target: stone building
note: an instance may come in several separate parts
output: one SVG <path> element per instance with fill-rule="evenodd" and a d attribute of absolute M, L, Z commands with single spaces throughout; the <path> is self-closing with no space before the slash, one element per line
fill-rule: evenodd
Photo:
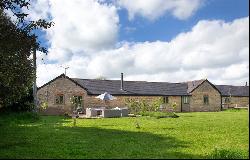
<path fill-rule="evenodd" d="M 240 86 L 222 85 L 216 85 L 217 88 L 221 91 L 222 103 L 222 107 L 226 109 L 229 108 L 245 107 L 249 107 L 249 88 L 246 84 L 246 86 Z"/>
<path fill-rule="evenodd" d="M 43 111 L 43 113 L 52 115 L 68 113 L 71 113 L 74 107 L 69 99 L 73 97 L 80 101 L 83 108 L 114 107 L 126 107 L 126 100 L 130 99 L 139 100 L 143 100 L 149 103 L 151 103 L 161 98 L 163 100 L 162 104 L 163 110 L 167 111 L 172 109 L 171 105 L 176 104 L 175 112 L 215 111 L 219 111 L 224 108 L 233 107 L 248 107 L 249 101 L 249 86 L 214 85 L 206 79 L 199 80 L 179 83 L 157 82 L 135 81 L 123 81 L 123 73 L 121 76 L 121 80 L 108 80 L 86 79 L 70 78 L 62 74 L 49 82 L 38 88 L 38 96 L 39 104 L 42 105 L 47 104 L 47 109 Z M 116 97 L 116 99 L 111 101 L 105 102 L 94 97 L 103 93 L 107 92 Z"/>

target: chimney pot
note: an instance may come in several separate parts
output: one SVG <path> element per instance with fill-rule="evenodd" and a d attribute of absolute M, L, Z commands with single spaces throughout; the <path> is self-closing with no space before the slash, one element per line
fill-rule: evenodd
<path fill-rule="evenodd" d="M 121 73 L 121 90 L 124 90 L 123 81 L 123 73 Z"/>

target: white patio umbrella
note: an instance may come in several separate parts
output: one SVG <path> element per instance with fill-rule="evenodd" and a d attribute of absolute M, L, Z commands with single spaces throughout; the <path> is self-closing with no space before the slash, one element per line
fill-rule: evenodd
<path fill-rule="evenodd" d="M 94 98 L 100 98 L 98 99 L 104 100 L 105 105 L 108 105 L 107 103 L 108 101 L 116 99 L 116 97 L 115 97 L 110 94 L 106 92 Z M 110 106 L 108 106 L 108 107 L 109 107 Z"/>
<path fill-rule="evenodd" d="M 107 101 L 108 100 L 113 100 L 117 98 L 113 96 L 112 95 L 106 92 L 94 98 L 99 98 L 99 99 Z"/>

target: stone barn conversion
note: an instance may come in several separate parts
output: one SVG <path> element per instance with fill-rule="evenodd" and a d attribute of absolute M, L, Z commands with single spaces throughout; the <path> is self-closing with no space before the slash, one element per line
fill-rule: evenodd
<path fill-rule="evenodd" d="M 121 80 L 108 80 L 86 79 L 70 78 L 62 74 L 49 82 L 38 88 L 37 94 L 40 105 L 46 103 L 48 107 L 43 112 L 44 114 L 53 115 L 68 113 L 72 112 L 73 109 L 70 100 L 73 96 L 81 101 L 81 104 L 83 108 L 113 107 L 126 107 L 126 99 L 144 100 L 150 103 L 156 99 L 163 98 L 163 110 L 169 110 L 171 105 L 177 103 L 176 112 L 186 112 L 215 111 L 219 111 L 225 108 L 236 107 L 249 107 L 249 86 L 214 85 L 206 79 L 178 83 L 158 82 L 134 81 L 123 81 L 123 74 L 121 74 Z M 106 103 L 94 97 L 101 94 L 107 92 L 116 97 L 116 99 Z"/>

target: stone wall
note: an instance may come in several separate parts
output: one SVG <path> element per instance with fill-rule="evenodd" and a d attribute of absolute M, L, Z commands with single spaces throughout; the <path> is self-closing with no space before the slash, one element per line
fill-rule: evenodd
<path fill-rule="evenodd" d="M 190 111 L 220 111 L 221 109 L 221 96 L 219 92 L 214 88 L 213 88 L 211 84 L 206 81 L 202 84 L 191 93 L 192 95 L 190 98 Z M 203 96 L 206 95 L 209 97 L 209 104 L 204 104 Z"/>
<path fill-rule="evenodd" d="M 66 78 L 59 78 L 38 90 L 38 97 L 40 104 L 43 102 L 48 102 L 48 108 L 41 113 L 54 115 L 57 114 L 64 114 L 65 112 L 72 113 L 73 106 L 70 102 L 70 97 L 75 96 L 83 96 L 83 108 L 102 107 L 108 107 L 112 108 L 117 107 L 126 107 L 125 101 L 127 98 L 131 99 L 144 100 L 148 103 L 151 103 L 156 100 L 163 97 L 161 96 L 118 96 L 114 95 L 117 99 L 110 101 L 106 102 L 96 98 L 94 98 L 98 95 L 87 95 L 86 91 L 78 85 Z M 193 91 L 190 97 L 190 104 L 182 104 L 182 111 L 181 108 L 181 96 L 168 96 L 168 103 L 163 105 L 165 111 L 172 111 L 172 105 L 175 101 L 177 105 L 175 112 L 188 111 L 217 111 L 221 110 L 221 99 L 220 93 L 207 82 L 205 82 Z M 234 105 L 236 104 L 239 106 L 245 106 L 249 104 L 249 97 L 232 97 L 231 101 Z M 55 103 L 55 96 L 59 94 L 64 94 L 64 104 L 59 105 Z M 203 99 L 204 94 L 209 96 L 209 105 L 204 104 Z M 223 97 L 222 102 L 224 102 L 225 97 Z"/>
<path fill-rule="evenodd" d="M 170 111 L 181 112 L 181 96 L 167 96 L 169 97 L 168 100 L 169 98 L 169 103 L 167 104 L 163 104 L 164 107 L 166 107 L 166 111 Z M 175 102 L 176 104 L 177 105 L 175 110 L 172 109 L 172 106 Z"/>
<path fill-rule="evenodd" d="M 144 100 L 148 103 L 151 103 L 162 97 L 163 96 L 114 96 L 117 98 L 114 100 L 105 102 L 99 99 L 95 98 L 96 96 L 97 95 L 93 96 L 86 95 L 86 97 L 84 97 L 84 103 L 87 108 L 98 107 L 112 107 L 110 108 L 119 107 L 126 107 L 126 99 L 130 99 L 137 100 L 141 101 Z M 172 110 L 171 106 L 175 101 L 177 105 L 175 112 L 179 112 L 181 111 L 181 97 L 179 96 L 168 96 L 169 102 L 168 104 L 163 104 L 164 110 Z"/>
<path fill-rule="evenodd" d="M 85 97 L 86 93 L 86 91 L 82 88 L 74 83 L 70 80 L 66 78 L 59 78 L 45 86 L 38 90 L 37 94 L 38 94 L 39 105 L 40 104 L 47 101 L 48 105 L 48 108 L 45 110 L 41 110 L 41 113 L 49 115 L 62 114 L 63 114 L 66 112 L 72 113 L 73 106 L 70 101 L 70 97 L 75 96 L 75 95 Z M 64 104 L 55 104 L 55 96 L 59 94 L 63 94 L 64 96 Z"/>
<path fill-rule="evenodd" d="M 222 99 L 222 104 L 224 109 L 238 107 L 249 107 L 249 97 L 237 97 L 231 96 L 233 97 L 227 97 L 223 96 Z M 225 99 L 228 98 L 230 99 L 230 102 L 229 103 L 225 103 Z"/>
<path fill-rule="evenodd" d="M 58 79 L 39 89 L 37 93 L 38 95 L 39 104 L 43 104 L 41 103 L 46 102 L 48 103 L 48 109 L 44 110 L 39 111 L 43 114 L 50 115 L 62 114 L 67 113 L 72 113 L 73 107 L 73 106 L 70 101 L 71 96 L 82 96 L 83 98 L 83 107 L 85 108 L 100 107 L 108 107 L 112 108 L 117 107 L 126 107 L 126 105 L 125 101 L 127 98 L 131 99 L 140 100 L 144 100 L 148 103 L 151 103 L 156 100 L 162 97 L 163 96 L 115 96 L 116 98 L 115 100 L 109 101 L 103 101 L 97 98 L 94 98 L 98 95 L 87 95 L 87 92 L 82 88 L 74 83 L 70 80 L 66 78 L 58 78 Z M 172 110 L 171 106 L 175 101 L 177 105 L 175 112 L 181 112 L 181 97 L 179 96 L 168 96 L 169 102 L 168 104 L 163 104 L 164 110 L 168 111 Z M 65 96 L 64 97 L 64 104 L 55 104 L 55 96 L 60 94 Z"/>

